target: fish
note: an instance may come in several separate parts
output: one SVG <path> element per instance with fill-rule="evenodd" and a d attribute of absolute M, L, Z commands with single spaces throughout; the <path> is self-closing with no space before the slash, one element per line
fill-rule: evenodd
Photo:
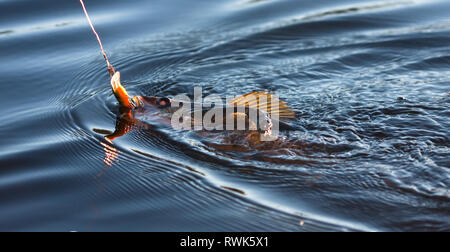
<path fill-rule="evenodd" d="M 115 132 L 105 137 L 111 141 L 126 134 L 136 128 L 150 128 L 148 124 L 139 120 L 137 114 L 141 115 L 145 114 L 155 116 L 152 119 L 167 125 L 173 125 L 173 116 L 177 114 L 182 114 L 182 108 L 186 110 L 183 119 L 190 120 L 188 128 L 198 131 L 218 131 L 222 130 L 233 131 L 240 130 L 247 133 L 259 133 L 265 136 L 271 136 L 273 128 L 276 124 L 279 131 L 290 131 L 298 129 L 289 122 L 297 118 L 296 113 L 289 107 L 287 103 L 279 99 L 274 95 L 266 91 L 257 91 L 241 95 L 222 106 L 212 108 L 203 106 L 193 103 L 186 107 L 179 107 L 185 102 L 167 97 L 145 96 L 137 95 L 131 97 L 121 82 L 121 73 L 118 71 L 111 76 L 111 89 L 119 105 L 119 114 Z M 223 115 L 223 122 L 215 123 L 215 116 L 212 116 L 210 125 L 203 121 L 200 129 L 195 119 L 196 112 L 200 112 L 201 118 L 204 118 L 206 114 L 213 115 L 220 114 Z M 228 127 L 231 123 L 232 127 Z"/>

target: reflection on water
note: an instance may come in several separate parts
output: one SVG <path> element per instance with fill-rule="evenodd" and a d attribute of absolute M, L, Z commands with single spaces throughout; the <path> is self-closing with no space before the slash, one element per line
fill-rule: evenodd
<path fill-rule="evenodd" d="M 122 74 L 122 82 L 132 94 L 173 97 L 181 93 L 193 97 L 193 85 L 201 85 L 206 95 L 234 96 L 257 91 L 267 91 L 277 94 L 291 106 L 300 117 L 291 122 L 296 130 L 282 132 L 278 141 L 263 143 L 252 141 L 252 135 L 239 132 L 180 132 L 166 126 L 152 116 L 137 117 L 119 110 L 110 89 L 108 72 L 77 1 L 0 1 L 0 73 L 3 90 L 0 94 L 0 105 L 9 111 L 0 115 L 0 230 L 161 231 L 224 231 L 413 230 L 448 231 L 450 202 L 450 121 L 450 73 L 448 1 L 382 1 L 360 0 L 332 1 L 328 0 L 242 1 L 172 0 L 95 1 L 86 3 L 112 63 Z"/>
<path fill-rule="evenodd" d="M 119 151 L 115 148 L 113 146 L 109 145 L 106 143 L 101 142 L 100 144 L 104 147 L 105 155 L 104 163 L 108 166 L 112 166 L 114 162 L 115 161 L 117 160 L 119 153 Z M 111 142 L 108 143 L 112 144 Z"/>

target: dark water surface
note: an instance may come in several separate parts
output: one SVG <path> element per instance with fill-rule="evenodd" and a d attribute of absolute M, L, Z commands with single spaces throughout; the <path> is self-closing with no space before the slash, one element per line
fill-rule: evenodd
<path fill-rule="evenodd" d="M 227 134 L 208 136 L 191 132 L 179 132 L 149 123 L 147 129 L 139 127 L 109 144 L 103 137 L 114 130 L 118 113 L 116 102 L 109 89 L 109 77 L 95 40 L 87 25 L 77 0 L 0 0 L 0 145 L 0 231 L 103 231 L 314 231 L 319 230 L 406 231 L 413 230 L 450 231 L 450 0 L 344 0 L 219 0 L 86 0 L 87 7 L 103 39 L 113 65 L 121 71 L 124 84 L 132 93 L 167 96 L 193 93 L 193 85 L 201 85 L 206 94 L 237 95 L 256 90 L 272 91 L 285 99 L 300 116 L 293 122 L 300 130 L 284 134 L 279 141 L 255 147 L 241 137 Z"/>

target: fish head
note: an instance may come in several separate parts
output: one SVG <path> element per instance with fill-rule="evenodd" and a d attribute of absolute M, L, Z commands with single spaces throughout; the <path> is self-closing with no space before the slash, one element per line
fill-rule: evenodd
<path fill-rule="evenodd" d="M 151 107 L 157 109 L 165 109 L 171 107 L 171 103 L 172 103 L 171 99 L 163 97 L 164 98 L 161 98 L 153 96 L 139 96 L 138 100 L 139 100 L 142 105 L 146 107 Z"/>

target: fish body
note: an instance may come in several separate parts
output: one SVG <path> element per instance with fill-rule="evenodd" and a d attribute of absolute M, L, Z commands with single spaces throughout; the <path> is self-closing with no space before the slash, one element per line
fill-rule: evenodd
<path fill-rule="evenodd" d="M 137 96 L 131 97 L 122 85 L 120 81 L 120 72 L 115 72 L 111 79 L 111 84 L 112 90 L 121 108 L 121 116 L 127 123 L 121 123 L 112 137 L 115 138 L 128 132 L 127 128 L 131 128 L 129 124 L 142 124 L 141 120 L 135 119 L 142 115 L 146 115 L 145 117 L 167 124 L 178 125 L 180 129 L 192 129 L 198 131 L 206 130 L 213 131 L 218 131 L 222 130 L 231 131 L 237 131 L 235 130 L 258 132 L 266 135 L 271 133 L 276 124 L 277 130 L 283 131 L 296 130 L 296 128 L 289 124 L 288 120 L 295 118 L 295 113 L 283 102 L 276 99 L 272 94 L 265 92 L 255 92 L 240 96 L 233 100 L 222 106 L 216 106 L 212 108 L 203 106 L 203 104 L 189 103 L 168 98 L 162 98 L 151 96 Z M 204 120 L 206 116 L 210 120 Z"/>

